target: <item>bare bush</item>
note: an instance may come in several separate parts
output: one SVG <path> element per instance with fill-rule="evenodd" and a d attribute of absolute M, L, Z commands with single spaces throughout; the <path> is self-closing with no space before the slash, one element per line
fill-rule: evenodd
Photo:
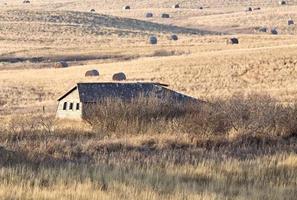
<path fill-rule="evenodd" d="M 3 106 L 7 104 L 7 102 L 8 101 L 4 100 L 4 98 L 0 98 L 0 106 Z"/>
<path fill-rule="evenodd" d="M 162 50 L 157 50 L 153 52 L 152 57 L 162 57 L 171 56 L 175 56 L 187 54 L 189 53 L 182 51 L 171 50 L 171 51 L 160 49 Z"/>
<path fill-rule="evenodd" d="M 36 137 L 39 136 L 46 136 L 44 140 L 47 140 L 49 136 L 53 133 L 55 124 L 56 121 L 54 117 L 50 116 L 36 115 L 29 114 L 27 115 L 18 115 L 12 116 L 8 123 L 5 127 L 4 133 L 5 133 L 3 138 L 1 139 L 12 141 L 19 141 L 28 136 Z"/>
<path fill-rule="evenodd" d="M 231 131 L 235 131 L 239 134 L 248 134 L 272 136 L 288 136 L 296 134 L 297 130 L 297 109 L 296 105 L 282 105 L 268 95 L 253 94 L 246 96 L 240 94 L 236 94 L 227 100 L 217 100 L 212 103 L 204 104 L 196 104 L 188 103 L 174 104 L 154 98 L 137 98 L 130 102 L 125 102 L 118 100 L 107 100 L 95 106 L 91 106 L 87 116 L 87 121 L 93 126 L 95 130 L 104 133 L 143 133 L 152 132 L 156 133 L 163 132 L 199 134 L 216 135 L 223 135 L 227 134 Z"/>
<path fill-rule="evenodd" d="M 229 100 L 225 101 L 217 102 L 216 105 L 223 112 L 224 112 L 226 123 L 229 127 L 231 127 L 237 131 L 241 131 L 247 134 L 264 134 L 273 136 L 280 135 L 294 134 L 297 129 L 297 120 L 296 115 L 297 109 L 295 105 L 291 105 L 285 106 L 279 103 L 268 95 L 250 94 L 252 95 L 245 96 L 241 94 L 237 94 L 232 96 Z"/>
<path fill-rule="evenodd" d="M 176 103 L 172 104 L 172 102 L 151 97 L 146 98 L 140 97 L 134 99 L 130 102 L 126 102 L 119 100 L 107 99 L 96 106 L 92 105 L 87 110 L 85 114 L 87 121 L 95 127 L 95 129 L 105 132 L 133 133 L 145 133 L 149 131 L 159 132 L 160 131 L 165 131 L 166 127 L 168 127 L 171 121 L 181 119 L 179 118 L 185 117 L 186 114 L 192 112 L 190 109 L 198 109 L 198 107 L 187 103 L 183 104 Z"/>

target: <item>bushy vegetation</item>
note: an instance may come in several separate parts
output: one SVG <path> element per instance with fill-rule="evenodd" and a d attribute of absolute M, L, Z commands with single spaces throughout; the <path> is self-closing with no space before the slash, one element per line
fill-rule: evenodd
<path fill-rule="evenodd" d="M 91 105 L 90 110 L 86 115 L 88 121 L 97 132 L 126 134 L 151 133 L 162 133 L 166 132 L 185 133 L 196 135 L 227 135 L 236 133 L 239 134 L 271 136 L 291 136 L 296 134 L 297 128 L 297 107 L 295 104 L 285 105 L 279 103 L 274 99 L 267 95 L 252 94 L 245 96 L 241 94 L 237 94 L 226 100 L 216 100 L 211 103 L 173 103 L 152 98 L 138 98 L 128 103 L 111 99 L 103 102 L 97 106 Z"/>

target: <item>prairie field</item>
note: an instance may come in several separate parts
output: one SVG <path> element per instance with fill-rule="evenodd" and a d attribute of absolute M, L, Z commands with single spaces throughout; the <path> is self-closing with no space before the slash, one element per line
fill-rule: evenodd
<path fill-rule="evenodd" d="M 19 0 L 0 0 L 0 199 L 167 199 L 295 199 L 297 194 L 297 33 L 296 24 L 288 25 L 288 19 L 297 23 L 297 0 L 291 0 L 280 6 L 279 1 L 265 0 L 187 0 L 178 2 L 166 0 L 101 0 L 31 0 L 29 4 Z M 78 82 L 111 82 L 113 73 L 124 72 L 129 82 L 158 82 L 168 84 L 169 88 L 205 101 L 213 105 L 197 109 L 185 106 L 165 110 L 169 107 L 149 102 L 133 105 L 106 104 L 103 109 L 95 112 L 91 123 L 55 119 L 57 99 Z M 99 70 L 99 77 L 85 77 L 85 72 L 94 69 Z M 149 36 L 156 36 L 158 40 L 156 46 L 148 43 Z M 228 39 L 238 37 L 239 44 L 228 44 Z M 161 18 L 162 13 L 170 14 L 170 18 Z M 178 36 L 178 40 L 169 39 L 174 34 Z M 276 29 L 279 34 L 272 34 L 271 29 Z M 146 13 L 152 13 L 153 17 L 147 18 Z M 181 8 L 172 8 L 177 2 Z M 260 32 L 260 28 L 267 28 L 266 32 Z M 61 62 L 67 63 L 67 67 L 61 66 Z M 250 6 L 253 11 L 246 11 Z M 130 5 L 130 9 L 122 8 Z"/>

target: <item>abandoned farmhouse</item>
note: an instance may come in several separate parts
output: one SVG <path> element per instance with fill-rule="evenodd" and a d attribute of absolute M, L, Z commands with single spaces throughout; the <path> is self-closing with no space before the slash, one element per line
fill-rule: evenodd
<path fill-rule="evenodd" d="M 187 95 L 184 95 L 175 91 L 168 89 L 168 85 L 159 83 L 140 82 L 132 83 L 103 82 L 101 83 L 79 83 L 71 89 L 58 99 L 58 106 L 56 116 L 57 118 L 66 119 L 82 120 L 87 115 L 86 108 L 92 106 L 100 106 L 100 102 L 101 102 L 107 99 L 115 99 L 123 101 L 130 101 L 135 98 L 142 97 L 152 97 L 160 99 L 166 101 L 170 101 L 170 103 L 179 103 L 187 101 L 196 102 L 203 102 Z"/>

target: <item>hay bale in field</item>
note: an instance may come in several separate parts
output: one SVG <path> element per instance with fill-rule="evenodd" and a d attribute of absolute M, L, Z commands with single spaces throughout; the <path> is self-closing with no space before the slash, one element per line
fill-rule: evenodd
<path fill-rule="evenodd" d="M 233 44 L 231 45 L 235 44 L 239 44 L 239 42 L 238 38 L 232 37 L 234 38 L 231 38 L 227 40 L 227 44 Z"/>
<path fill-rule="evenodd" d="M 161 16 L 163 18 L 170 18 L 170 15 L 166 13 L 162 13 Z"/>
<path fill-rule="evenodd" d="M 146 13 L 146 18 L 152 18 L 153 17 L 153 13 Z"/>
<path fill-rule="evenodd" d="M 250 7 L 249 7 L 245 10 L 248 12 L 250 12 L 254 10 Z"/>
<path fill-rule="evenodd" d="M 288 3 L 284 0 L 280 1 L 279 0 L 279 5 L 286 5 Z"/>
<path fill-rule="evenodd" d="M 132 8 L 128 5 L 127 5 L 123 7 L 123 10 L 130 10 Z"/>
<path fill-rule="evenodd" d="M 271 29 L 271 34 L 276 35 L 278 34 L 278 30 L 277 32 L 276 28 L 272 28 L 274 29 Z"/>
<path fill-rule="evenodd" d="M 291 19 L 289 20 L 288 21 L 288 25 L 294 25 L 294 21 Z"/>
<path fill-rule="evenodd" d="M 115 81 L 122 81 L 126 80 L 126 75 L 122 72 L 118 72 L 120 73 L 116 73 L 112 76 L 112 80 Z"/>
<path fill-rule="evenodd" d="M 85 73 L 85 77 L 90 77 L 99 76 L 99 72 L 97 70 L 93 69 L 94 70 L 89 70 Z"/>
<path fill-rule="evenodd" d="M 95 12 L 95 9 L 91 9 L 90 12 Z"/>
<path fill-rule="evenodd" d="M 69 66 L 67 62 L 65 61 L 60 61 L 54 64 L 54 68 L 65 68 Z"/>
<path fill-rule="evenodd" d="M 148 43 L 149 41 L 149 43 L 154 45 L 157 44 L 158 41 L 156 36 L 150 36 L 149 39 Z"/>
<path fill-rule="evenodd" d="M 257 30 L 260 32 L 267 32 L 267 28 L 265 27 L 261 27 Z"/>
<path fill-rule="evenodd" d="M 174 34 L 170 36 L 170 39 L 176 41 L 178 40 L 178 36 Z"/>
<path fill-rule="evenodd" d="M 173 8 L 180 8 L 180 5 L 178 4 L 176 4 L 171 7 Z"/>
<path fill-rule="evenodd" d="M 23 3 L 26 4 L 30 4 L 30 0 L 24 0 Z"/>
<path fill-rule="evenodd" d="M 252 10 L 261 10 L 261 8 L 259 7 L 257 7 Z"/>
<path fill-rule="evenodd" d="M 201 10 L 204 8 L 202 6 L 198 8 Z"/>

